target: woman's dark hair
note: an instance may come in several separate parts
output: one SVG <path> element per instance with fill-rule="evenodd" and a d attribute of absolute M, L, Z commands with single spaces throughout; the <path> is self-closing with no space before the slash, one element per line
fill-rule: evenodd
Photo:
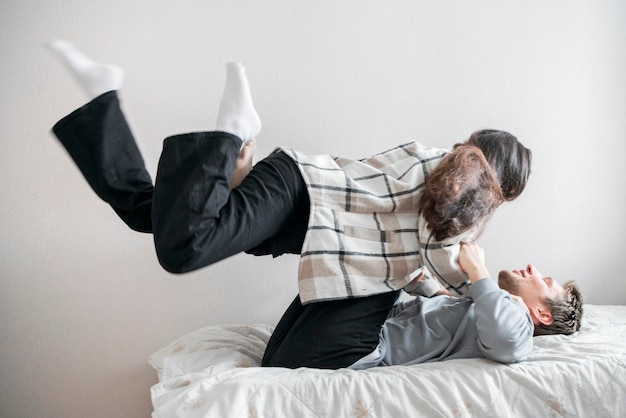
<path fill-rule="evenodd" d="M 441 241 L 447 238 L 458 235 L 477 225 L 479 233 L 501 202 L 515 199 L 524 190 L 530 173 L 531 151 L 518 142 L 514 136 L 504 131 L 482 130 L 472 134 L 465 143 L 455 145 L 451 153 L 446 156 L 426 180 L 424 191 L 420 199 L 420 210 L 436 240 Z"/>
<path fill-rule="evenodd" d="M 531 150 L 525 147 L 518 141 L 516 137 L 505 131 L 487 129 L 479 131 L 473 133 L 464 144 L 473 145 L 481 149 L 486 159 L 494 170 L 498 179 L 504 200 L 509 201 L 513 200 L 521 194 L 526 186 L 531 171 L 532 155 Z"/>

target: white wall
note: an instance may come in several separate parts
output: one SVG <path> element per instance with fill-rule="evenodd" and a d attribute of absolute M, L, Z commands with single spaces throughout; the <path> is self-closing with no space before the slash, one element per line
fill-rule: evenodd
<path fill-rule="evenodd" d="M 153 175 L 164 137 L 177 132 L 212 128 L 224 78 L 223 63 L 234 59 L 246 63 L 257 107 L 264 123 L 257 155 L 264 156 L 280 143 L 311 152 L 363 157 L 415 138 L 429 145 L 450 146 L 478 128 L 495 127 L 511 131 L 534 152 L 533 174 L 526 192 L 516 201 L 502 206 L 482 240 L 493 272 L 503 267 L 521 268 L 530 261 L 559 280 L 577 278 L 590 304 L 626 304 L 623 268 L 626 246 L 624 241 L 626 104 L 626 3 L 620 0 L 483 1 L 297 1 L 113 0 L 105 2 L 0 0 L 0 339 L 0 417 L 146 417 L 151 411 L 149 388 L 157 379 L 145 360 L 149 354 L 181 334 L 208 324 L 235 322 L 275 322 L 295 294 L 297 257 L 262 258 L 240 255 L 186 276 L 173 276 L 161 270 L 154 256 L 151 236 L 133 233 L 94 195 L 49 130 L 55 121 L 85 102 L 83 94 L 61 65 L 41 46 L 52 37 L 68 38 L 97 60 L 119 63 L 127 72 L 121 99 Z"/>

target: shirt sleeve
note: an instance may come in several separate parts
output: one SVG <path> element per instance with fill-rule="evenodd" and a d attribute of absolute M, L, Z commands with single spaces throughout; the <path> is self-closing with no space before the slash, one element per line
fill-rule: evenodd
<path fill-rule="evenodd" d="M 509 293 L 499 288 L 496 282 L 491 279 L 482 279 L 472 284 L 470 288 L 470 294 L 474 302 L 479 347 L 486 357 L 492 360 L 503 363 L 512 363 L 526 360 L 532 350 L 534 326 L 529 314 L 519 303 L 512 300 Z"/>
<path fill-rule="evenodd" d="M 429 271 L 423 267 L 422 268 L 424 272 L 424 276 L 421 280 L 417 281 L 413 281 L 403 288 L 404 291 L 411 295 L 415 296 L 419 295 L 427 297 L 431 297 L 435 295 L 439 290 L 443 288 L 439 281 L 432 277 Z"/>

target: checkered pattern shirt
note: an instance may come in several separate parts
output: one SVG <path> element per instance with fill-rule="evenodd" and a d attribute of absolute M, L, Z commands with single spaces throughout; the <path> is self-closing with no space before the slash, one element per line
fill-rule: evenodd
<path fill-rule="evenodd" d="M 411 142 L 365 159 L 355 160 L 324 155 L 308 155 L 289 148 L 279 148 L 296 162 L 306 183 L 311 203 L 309 222 L 301 253 L 298 277 L 299 294 L 303 303 L 371 295 L 404 288 L 411 293 L 431 296 L 443 286 L 459 294 L 468 294 L 469 280 L 457 264 L 460 243 L 472 241 L 474 230 L 441 242 L 433 238 L 423 217 L 418 215 L 418 204 L 425 181 L 449 150 L 441 148 L 427 148 L 416 142 Z M 407 286 L 421 272 L 425 272 L 425 279 Z"/>

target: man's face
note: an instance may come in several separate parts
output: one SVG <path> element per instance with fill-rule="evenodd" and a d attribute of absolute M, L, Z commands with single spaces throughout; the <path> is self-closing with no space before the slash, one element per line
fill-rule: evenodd
<path fill-rule="evenodd" d="M 545 298 L 556 299 L 564 294 L 564 290 L 562 286 L 550 277 L 544 276 L 530 263 L 524 270 L 501 270 L 498 277 L 498 283 L 500 287 L 510 293 L 521 297 L 527 305 L 534 303 L 542 303 Z"/>

